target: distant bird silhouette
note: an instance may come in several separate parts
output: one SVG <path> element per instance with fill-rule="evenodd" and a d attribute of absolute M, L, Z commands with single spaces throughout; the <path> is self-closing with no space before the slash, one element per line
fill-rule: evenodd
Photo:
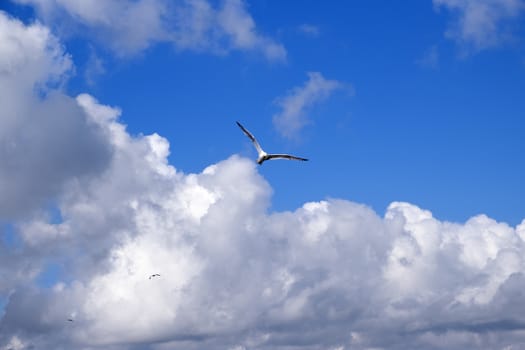
<path fill-rule="evenodd" d="M 269 154 L 264 151 L 259 144 L 253 135 L 237 121 L 237 124 L 246 135 L 252 142 L 258 153 L 258 157 L 257 162 L 260 166 L 265 160 L 275 159 L 279 158 L 292 160 L 307 161 L 308 159 L 295 156 L 287 154 Z"/>
<path fill-rule="evenodd" d="M 155 277 L 160 277 L 160 274 L 153 274 L 149 276 L 149 279 L 151 279 Z"/>
<path fill-rule="evenodd" d="M 67 321 L 72 322 L 74 322 L 74 320 L 70 318 L 68 318 Z"/>

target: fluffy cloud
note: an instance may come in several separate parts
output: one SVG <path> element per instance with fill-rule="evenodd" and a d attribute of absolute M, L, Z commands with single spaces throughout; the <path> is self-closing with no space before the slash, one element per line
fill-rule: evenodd
<path fill-rule="evenodd" d="M 458 42 L 466 52 L 482 50 L 500 45 L 512 38 L 512 22 L 519 18 L 525 10 L 525 2 L 522 0 L 433 0 L 434 6 L 439 9 L 443 7 L 453 12 L 456 17 L 450 26 L 446 33 L 448 37 Z"/>
<path fill-rule="evenodd" d="M 73 67 L 69 56 L 65 54 L 57 39 L 52 36 L 46 28 L 38 24 L 27 26 L 1 12 L 0 13 L 0 117 L 0 195 L 2 199 L 0 205 L 0 220 L 17 217 L 56 195 L 69 180 L 99 172 L 109 160 L 110 149 L 99 127 L 90 122 L 83 111 L 74 100 L 61 93 L 60 86 Z"/>
<path fill-rule="evenodd" d="M 343 83 L 335 80 L 329 80 L 324 78 L 320 72 L 308 72 L 308 81 L 302 86 L 293 88 L 286 96 L 277 99 L 277 104 L 281 107 L 281 111 L 273 116 L 273 122 L 278 131 L 285 137 L 293 137 L 297 135 L 304 126 L 311 122 L 311 118 L 308 117 L 307 113 L 310 108 L 328 98 L 335 90 L 345 88 L 351 89 Z"/>
<path fill-rule="evenodd" d="M 66 232 L 65 227 L 48 225 L 46 220 L 53 218 L 41 208 L 52 206 L 54 201 L 75 181 L 88 181 L 102 172 L 110 160 L 112 149 L 102 129 L 92 121 L 76 101 L 63 93 L 61 87 L 73 69 L 70 57 L 66 54 L 58 41 L 47 28 L 39 24 L 25 25 L 0 11 L 0 118 L 0 207 L 1 238 L 0 251 L 0 304 L 3 310 L 4 302 L 13 291 L 13 287 L 38 277 L 39 272 L 49 259 L 49 250 L 44 247 L 22 249 L 22 239 L 12 221 L 40 217 L 43 224 L 32 222 L 34 232 L 33 243 L 39 242 L 40 237 L 51 237 L 62 238 Z M 19 349 L 22 343 L 14 337 L 10 347 Z"/>
<path fill-rule="evenodd" d="M 269 212 L 272 190 L 252 160 L 234 155 L 195 174 L 184 174 L 168 163 L 169 142 L 158 134 L 131 136 L 119 119 L 120 109 L 102 104 L 86 93 L 71 99 L 57 87 L 71 68 L 70 60 L 46 29 L 38 24 L 26 26 L 0 13 L 1 72 L 0 86 L 10 99 L 1 100 L 6 109 L 1 119 L 9 133 L 2 134 L 2 152 L 9 154 L 5 135 L 19 135 L 14 127 L 31 130 L 32 137 L 23 139 L 24 156 L 31 167 L 48 161 L 56 170 L 40 181 L 42 170 L 12 166 L 12 158 L 3 158 L 2 179 L 20 192 L 9 199 L 19 212 L 33 212 L 22 220 L 11 220 L 11 231 L 3 235 L 0 245 L 0 306 L 0 349 L 260 349 L 326 349 L 413 348 L 444 349 L 524 347 L 525 343 L 525 297 L 522 290 L 525 282 L 525 220 L 515 228 L 480 215 L 458 224 L 436 220 L 431 212 L 408 203 L 393 202 L 382 216 L 364 205 L 339 198 L 307 203 L 292 212 Z M 31 178 L 47 189 L 37 195 L 23 190 Z M 52 197 L 58 213 L 31 210 Z M 85 142 L 99 152 L 84 154 Z M 54 146 L 58 139 L 71 149 Z M 147 279 L 153 273 L 161 274 L 158 278 Z M 28 207 L 16 204 L 23 198 Z M 38 125 L 37 117 L 47 121 Z"/>
<path fill-rule="evenodd" d="M 73 29 L 77 34 L 86 33 L 113 50 L 117 55 L 126 56 L 142 51 L 155 43 L 163 42 L 172 43 L 176 48 L 203 51 L 210 51 L 217 54 L 224 54 L 232 50 L 253 51 L 262 53 L 267 59 L 280 61 L 286 59 L 286 51 L 282 45 L 258 32 L 254 20 L 247 11 L 242 0 L 225 0 L 217 7 L 207 0 L 186 0 L 179 2 L 163 0 L 113 0 L 109 1 L 43 0 L 13 0 L 19 3 L 35 6 L 39 14 L 46 22 L 55 24 L 64 35 Z"/>
<path fill-rule="evenodd" d="M 244 349 L 282 349 L 294 346 L 308 349 L 381 348 L 437 348 L 458 349 L 480 345 L 492 348 L 525 343 L 523 332 L 525 324 L 523 304 L 525 222 L 514 228 L 481 215 L 459 224 L 436 220 L 430 212 L 408 203 L 393 202 L 382 217 L 364 205 L 337 199 L 307 203 L 293 212 L 268 212 L 272 190 L 252 161 L 235 155 L 196 174 L 182 174 L 167 162 L 169 143 L 159 135 L 132 137 L 118 121 L 119 109 L 102 105 L 89 95 L 80 95 L 76 102 L 102 130 L 115 150 L 109 166 L 99 177 L 70 184 L 58 203 L 62 220 L 54 223 L 42 216 L 16 226 L 22 241 L 20 251 L 14 257 L 34 264 L 34 273 L 13 284 L 0 331 L 5 348 L 43 347 L 61 349 L 101 348 L 110 349 L 167 349 L 171 348 Z M 63 270 L 49 289 L 34 282 L 51 262 Z M 160 277 L 147 279 L 152 273 L 160 273 Z M 41 256 L 35 261 L 35 247 Z"/>
<path fill-rule="evenodd" d="M 18 3 L 34 5 L 45 20 L 51 22 L 58 21 L 63 33 L 68 32 L 73 28 L 77 21 L 82 27 L 92 31 L 93 35 L 102 40 L 108 40 L 108 44 L 118 53 L 125 54 L 141 50 L 149 46 L 151 42 L 158 40 L 163 36 L 164 31 L 163 16 L 166 10 L 163 2 L 155 0 L 135 1 L 80 1 L 62 0 L 58 1 L 42 0 L 18 0 Z"/>

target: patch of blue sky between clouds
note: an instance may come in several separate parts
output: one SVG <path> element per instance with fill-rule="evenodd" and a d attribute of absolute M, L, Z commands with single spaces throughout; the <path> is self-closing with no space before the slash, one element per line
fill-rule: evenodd
<path fill-rule="evenodd" d="M 2 244 L 8 249 L 12 251 L 19 249 L 23 246 L 23 242 L 19 235 L 17 234 L 16 229 L 12 223 L 5 223 L 1 225 L 1 240 Z"/>
<path fill-rule="evenodd" d="M 8 297 L 0 295 L 0 320 L 1 320 L 5 313 L 5 307 L 7 306 L 9 299 Z"/>

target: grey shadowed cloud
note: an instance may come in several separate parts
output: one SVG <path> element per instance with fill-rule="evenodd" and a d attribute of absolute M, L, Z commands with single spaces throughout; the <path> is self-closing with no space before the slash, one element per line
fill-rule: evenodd
<path fill-rule="evenodd" d="M 38 24 L 34 24 L 26 27 L 20 22 L 0 12 L 0 103 L 2 107 L 0 111 L 0 174 L 0 220 L 21 217 L 60 193 L 66 183 L 72 179 L 97 174 L 108 164 L 111 153 L 110 147 L 99 126 L 89 121 L 87 116 L 74 100 L 61 92 L 60 86 L 73 68 L 70 57 L 63 50 L 57 39 L 50 34 L 48 29 Z"/>

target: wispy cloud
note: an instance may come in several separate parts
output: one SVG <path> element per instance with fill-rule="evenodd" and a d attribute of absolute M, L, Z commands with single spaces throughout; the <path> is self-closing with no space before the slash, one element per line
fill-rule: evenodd
<path fill-rule="evenodd" d="M 308 72 L 308 81 L 302 86 L 296 87 L 292 89 L 284 96 L 277 99 L 276 103 L 282 110 L 273 116 L 273 123 L 281 135 L 291 138 L 297 135 L 305 125 L 311 122 L 311 118 L 307 115 L 311 107 L 325 100 L 336 90 L 346 88 L 351 92 L 351 87 L 344 83 L 334 80 L 325 79 L 320 72 Z"/>
<path fill-rule="evenodd" d="M 474 52 L 498 46 L 509 41 L 512 37 L 513 33 L 511 24 L 523 15 L 525 8 L 525 1 L 521 0 L 433 0 L 434 6 L 438 9 L 445 8 L 451 11 L 455 17 L 446 32 L 446 36 L 456 41 L 461 47 L 464 53 Z"/>
<path fill-rule="evenodd" d="M 106 72 L 105 66 L 104 65 L 104 61 L 97 54 L 94 48 L 91 46 L 90 54 L 85 67 L 84 74 L 86 81 L 89 85 L 95 85 L 97 79 Z"/>
<path fill-rule="evenodd" d="M 218 12 L 218 26 L 230 40 L 231 47 L 238 49 L 259 51 L 267 58 L 271 60 L 284 60 L 286 57 L 286 52 L 283 46 L 266 37 L 262 36 L 257 33 L 255 23 L 253 19 L 246 10 L 242 0 L 226 0 L 222 8 Z"/>
<path fill-rule="evenodd" d="M 437 69 L 439 66 L 439 53 L 438 49 L 436 45 L 434 45 L 424 52 L 423 56 L 415 62 L 422 67 L 426 68 Z"/>
<path fill-rule="evenodd" d="M 124 0 L 90 1 L 63 0 L 58 2 L 46 0 L 13 0 L 19 3 L 33 5 L 43 20 L 57 28 L 62 28 L 61 35 L 81 35 L 86 36 L 108 47 L 118 56 L 128 56 L 136 54 L 157 43 L 171 43 L 179 49 L 187 49 L 205 51 L 221 54 L 236 50 L 259 52 L 267 59 L 273 61 L 282 61 L 286 59 L 286 51 L 284 46 L 258 32 L 254 21 L 242 0 L 224 0 L 219 7 L 206 0 L 185 0 L 178 2 L 163 0 Z"/>
<path fill-rule="evenodd" d="M 303 24 L 298 27 L 298 28 L 300 32 L 308 36 L 313 37 L 317 37 L 319 36 L 321 31 L 320 31 L 319 27 L 314 25 L 308 24 Z"/>

